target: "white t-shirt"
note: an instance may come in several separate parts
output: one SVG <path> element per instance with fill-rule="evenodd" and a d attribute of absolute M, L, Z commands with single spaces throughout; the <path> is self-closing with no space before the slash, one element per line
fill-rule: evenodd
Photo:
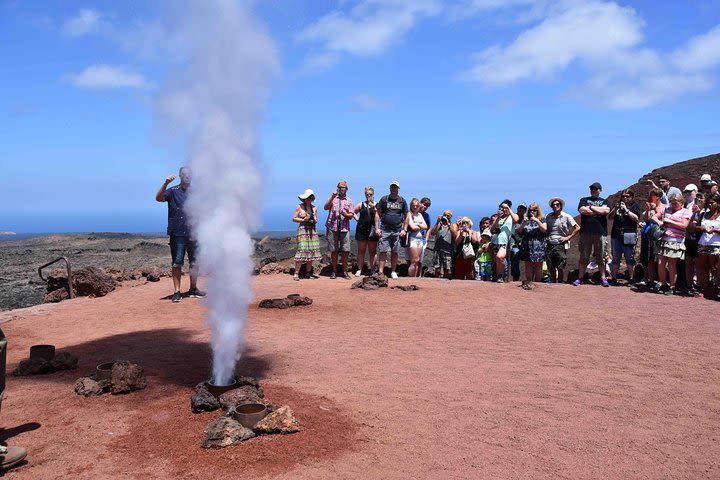
<path fill-rule="evenodd" d="M 559 244 L 561 237 L 569 235 L 573 230 L 577 223 L 571 215 L 561 210 L 559 217 L 555 218 L 553 213 L 549 214 L 544 218 L 547 226 L 547 243 L 554 244 Z"/>
<path fill-rule="evenodd" d="M 699 244 L 705 246 L 720 246 L 720 233 L 716 232 L 712 233 L 708 233 L 704 231 L 703 232 L 699 240 Z M 720 229 L 720 216 L 714 220 L 711 220 L 707 218 L 703 218 L 701 225 L 703 228 L 708 227 L 713 227 L 716 229 Z"/>

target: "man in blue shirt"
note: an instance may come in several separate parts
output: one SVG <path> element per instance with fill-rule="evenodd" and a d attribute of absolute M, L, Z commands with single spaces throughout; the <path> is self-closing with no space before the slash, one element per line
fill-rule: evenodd
<path fill-rule="evenodd" d="M 172 274 L 174 289 L 172 300 L 175 304 L 183 298 L 180 292 L 182 269 L 186 252 L 190 266 L 190 288 L 186 296 L 201 297 L 206 294 L 197 288 L 197 270 L 195 266 L 195 259 L 197 246 L 195 240 L 192 239 L 185 209 L 185 203 L 188 195 L 191 182 L 191 171 L 187 166 L 179 169 L 180 185 L 167 188 L 170 183 L 176 179 L 175 175 L 168 176 L 156 195 L 157 202 L 168 202 L 168 222 L 167 233 L 170 237 L 170 245 L 172 261 Z"/>

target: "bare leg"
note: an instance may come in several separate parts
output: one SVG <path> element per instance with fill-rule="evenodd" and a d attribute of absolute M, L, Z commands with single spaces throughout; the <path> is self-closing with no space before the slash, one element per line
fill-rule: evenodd
<path fill-rule="evenodd" d="M 391 252 L 391 268 L 392 272 L 396 272 L 397 265 L 398 261 L 398 252 Z"/>
<path fill-rule="evenodd" d="M 379 273 L 385 274 L 384 273 L 384 271 L 387 258 L 387 252 L 380 252 L 379 255 L 379 260 L 378 265 Z"/>
<path fill-rule="evenodd" d="M 192 265 L 194 266 L 191 266 L 189 271 L 190 281 L 190 290 L 196 289 L 197 287 L 197 281 L 198 275 L 197 266 Z"/>
<path fill-rule="evenodd" d="M 669 274 L 669 281 L 670 287 L 674 289 L 676 285 L 677 277 L 677 258 L 666 258 Z"/>
<path fill-rule="evenodd" d="M 368 241 L 359 240 L 357 241 L 358 249 L 358 258 L 357 256 L 358 270 L 361 271 L 363 269 L 365 253 L 368 247 Z M 372 257 L 370 261 L 372 268 Z"/>
<path fill-rule="evenodd" d="M 496 277 L 497 279 L 504 278 L 505 270 L 505 266 L 504 261 L 507 254 L 507 248 L 500 248 L 496 254 L 495 257 Z"/>
<path fill-rule="evenodd" d="M 179 292 L 181 287 L 181 285 L 182 267 L 172 267 L 172 275 L 174 290 L 175 292 Z"/>
<path fill-rule="evenodd" d="M 667 277 L 666 264 L 667 266 L 667 258 L 663 256 L 658 256 L 658 270 L 657 274 L 659 285 L 664 285 L 666 281 Z"/>
<path fill-rule="evenodd" d="M 337 272 L 338 254 L 337 252 L 331 252 L 331 260 L 332 268 L 333 272 Z"/>
<path fill-rule="evenodd" d="M 368 241 L 367 244 L 369 259 L 369 267 L 371 271 L 376 266 L 377 260 L 376 249 L 377 251 L 377 242 L 375 241 Z"/>
<path fill-rule="evenodd" d="M 523 262 L 525 267 L 525 280 L 529 282 L 535 281 L 534 280 L 534 269 L 531 262 L 527 261 L 528 262 Z"/>

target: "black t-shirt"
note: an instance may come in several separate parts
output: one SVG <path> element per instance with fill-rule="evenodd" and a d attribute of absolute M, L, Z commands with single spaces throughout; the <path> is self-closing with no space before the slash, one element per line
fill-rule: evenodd
<path fill-rule="evenodd" d="M 167 234 L 171 236 L 190 236 L 190 231 L 187 216 L 185 209 L 185 204 L 188 194 L 188 190 L 176 185 L 165 190 L 164 194 L 164 198 L 168 205 L 168 221 Z"/>
<path fill-rule="evenodd" d="M 634 221 L 627 215 L 623 215 L 617 210 L 615 216 L 611 232 L 611 238 L 622 239 L 623 232 L 633 232 L 637 230 L 638 222 Z M 629 211 L 636 215 L 640 218 L 645 210 L 637 203 L 633 203 L 627 207 Z"/>
<path fill-rule="evenodd" d="M 382 197 L 380 201 L 377 205 L 378 212 L 380 216 L 381 226 L 381 230 L 385 230 L 393 232 L 400 231 L 406 215 L 408 211 L 407 203 L 403 197 L 398 195 L 396 199 L 392 199 L 387 195 Z"/>
<path fill-rule="evenodd" d="M 603 236 L 607 236 L 607 215 L 595 215 L 591 216 L 581 215 L 580 229 L 580 233 L 587 233 L 598 234 Z M 600 197 L 596 198 L 590 197 L 583 197 L 578 204 L 578 210 L 584 206 L 610 206 L 609 202 L 605 199 Z"/>

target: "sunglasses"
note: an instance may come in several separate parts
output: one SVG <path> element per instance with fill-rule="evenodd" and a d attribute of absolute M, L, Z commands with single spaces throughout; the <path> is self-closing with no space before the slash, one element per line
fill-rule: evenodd
<path fill-rule="evenodd" d="M 551 204 L 551 206 L 556 207 L 561 206 L 561 203 L 557 202 L 555 202 Z"/>
<path fill-rule="evenodd" d="M 623 194 L 622 197 L 625 198 L 629 198 L 633 197 L 631 195 Z"/>

